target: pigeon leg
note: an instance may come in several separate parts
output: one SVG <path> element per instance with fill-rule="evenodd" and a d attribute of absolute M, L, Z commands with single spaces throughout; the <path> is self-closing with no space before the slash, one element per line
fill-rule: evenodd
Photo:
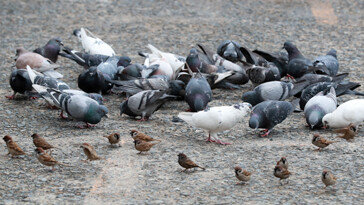
<path fill-rule="evenodd" d="M 10 100 L 14 100 L 16 92 L 14 92 L 13 95 L 9 96 L 5 96 L 6 98 Z"/>
<path fill-rule="evenodd" d="M 292 76 L 288 74 L 285 76 L 289 79 L 295 80 L 296 79 Z"/>
<path fill-rule="evenodd" d="M 216 140 L 216 143 L 223 145 L 231 145 L 231 143 L 222 142 L 221 140 Z"/>
<path fill-rule="evenodd" d="M 36 97 L 29 97 L 30 100 L 35 100 L 39 98 Z"/>
<path fill-rule="evenodd" d="M 86 125 L 77 125 L 76 127 L 81 129 L 92 128 L 90 127 L 95 127 L 95 125 L 92 125 L 88 123 L 84 124 Z"/>
<path fill-rule="evenodd" d="M 68 118 L 64 116 L 63 111 L 61 111 L 60 116 L 62 119 L 66 119 Z"/>
<path fill-rule="evenodd" d="M 140 122 L 147 121 L 149 119 L 145 117 L 143 117 L 139 120 L 136 121 Z"/>
<path fill-rule="evenodd" d="M 205 140 L 208 142 L 217 142 L 215 140 L 211 139 L 211 136 L 209 132 L 209 135 L 207 139 Z"/>
<path fill-rule="evenodd" d="M 271 131 L 267 129 L 264 130 L 265 133 L 260 136 L 262 137 L 268 137 L 268 136 Z"/>

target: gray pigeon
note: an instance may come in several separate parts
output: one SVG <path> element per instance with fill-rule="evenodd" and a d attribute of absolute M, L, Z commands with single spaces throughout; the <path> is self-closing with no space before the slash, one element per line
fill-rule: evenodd
<path fill-rule="evenodd" d="M 186 90 L 185 100 L 188 104 L 190 108 L 191 111 L 194 112 L 200 111 L 205 109 L 207 105 L 212 99 L 212 93 L 211 88 L 209 84 L 205 78 L 203 77 L 201 73 L 196 73 L 193 78 L 191 78 L 187 85 L 185 90 Z"/>
<path fill-rule="evenodd" d="M 134 117 L 141 116 L 141 117 L 140 121 L 144 121 L 148 120 L 150 116 L 162 106 L 168 100 L 176 98 L 177 97 L 166 94 L 166 91 L 150 90 L 146 90 L 148 91 L 142 91 L 130 97 L 125 101 L 121 103 L 120 108 L 120 115 L 125 114 L 131 117 Z"/>
<path fill-rule="evenodd" d="M 169 82 L 166 80 L 162 78 L 143 78 L 139 79 L 126 81 L 112 81 L 113 85 L 114 83 L 114 89 L 113 87 L 112 91 L 117 93 L 120 92 L 128 94 L 126 95 L 128 96 L 136 94 L 139 92 L 146 90 L 156 90 L 165 91 L 169 89 Z"/>
<path fill-rule="evenodd" d="M 61 46 L 63 46 L 63 44 L 60 38 L 53 38 L 49 40 L 45 46 L 37 48 L 32 52 L 37 53 L 50 60 L 54 63 L 56 63 L 59 54 L 61 49 Z"/>
<path fill-rule="evenodd" d="M 265 101 L 260 103 L 253 108 L 249 122 L 249 127 L 254 129 L 263 128 L 264 128 L 265 133 L 261 137 L 268 136 L 271 131 L 275 126 L 283 121 L 292 113 L 294 109 L 291 103 L 284 101 L 274 101 L 268 100 L 270 101 Z"/>
<path fill-rule="evenodd" d="M 297 78 L 301 77 L 302 76 L 306 73 L 308 72 L 310 66 L 312 66 L 312 64 L 310 60 L 304 57 L 294 44 L 290 42 L 285 42 L 283 48 L 288 52 L 289 56 L 288 68 L 287 73 L 290 77 Z"/>
<path fill-rule="evenodd" d="M 255 90 L 249 91 L 247 92 L 242 95 L 242 100 L 249 103 L 253 106 L 254 106 L 261 102 L 269 100 L 276 100 L 281 101 L 286 99 L 294 95 L 298 92 L 299 92 L 306 87 L 308 82 L 306 81 L 301 81 L 296 83 L 277 81 L 272 81 L 261 84 L 253 89 Z"/>
<path fill-rule="evenodd" d="M 226 59 L 232 62 L 237 62 L 241 60 L 243 55 L 239 49 L 240 48 L 240 44 L 234 41 L 230 40 L 226 40 L 220 44 L 217 49 L 217 54 Z"/>
<path fill-rule="evenodd" d="M 30 68 L 31 67 L 27 65 L 26 67 L 28 74 L 28 75 L 33 85 L 34 84 L 41 85 L 46 87 L 62 91 L 62 90 L 69 89 L 71 88 L 64 82 L 58 79 L 47 76 L 45 76 L 42 74 L 37 72 Z"/>
<path fill-rule="evenodd" d="M 68 116 L 72 118 L 77 121 L 81 121 L 87 124 L 84 126 L 79 126 L 79 128 L 85 128 L 92 127 L 92 125 L 99 123 L 103 117 L 107 117 L 108 109 L 103 105 L 101 105 L 95 100 L 83 95 L 74 95 L 66 93 L 53 89 L 47 88 L 43 86 L 33 84 L 33 88 L 45 99 L 50 103 L 54 104 L 68 114 Z"/>
<path fill-rule="evenodd" d="M 337 52 L 335 49 L 331 49 L 325 56 L 320 56 L 315 59 L 313 63 L 314 68 L 315 67 L 319 67 L 322 66 L 327 68 L 330 76 L 334 76 L 337 74 L 339 67 L 339 63 L 337 59 Z"/>
<path fill-rule="evenodd" d="M 335 90 L 332 86 L 329 93 L 325 95 L 321 92 L 316 95 L 309 100 L 306 104 L 304 108 L 304 112 L 307 124 L 309 125 L 311 129 L 317 128 L 321 128 L 322 124 L 322 119 L 325 115 L 334 111 L 337 107 L 337 103 Z"/>

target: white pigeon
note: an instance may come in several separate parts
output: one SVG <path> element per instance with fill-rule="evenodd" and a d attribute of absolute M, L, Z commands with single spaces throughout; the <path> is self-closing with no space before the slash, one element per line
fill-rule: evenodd
<path fill-rule="evenodd" d="M 79 30 L 75 30 L 75 34 L 78 38 L 82 45 L 86 53 L 93 54 L 91 55 L 97 54 L 109 56 L 114 56 L 115 54 L 114 50 L 111 47 L 111 46 L 106 43 L 92 34 L 89 30 L 82 28 Z M 86 34 L 86 30 L 87 32 L 92 36 L 89 36 Z"/>
<path fill-rule="evenodd" d="M 174 74 L 174 79 L 179 72 L 183 68 L 185 63 L 182 59 L 182 57 L 180 57 L 177 55 L 170 53 L 163 52 L 158 49 L 152 45 L 150 44 L 149 43 L 147 47 L 151 50 L 152 53 L 147 55 L 147 57 L 144 64 L 148 67 L 148 66 L 152 65 L 155 61 L 163 61 L 168 63 L 172 67 Z"/>
<path fill-rule="evenodd" d="M 364 99 L 355 99 L 346 102 L 342 104 L 333 112 L 325 115 L 322 120 L 324 127 L 331 128 L 341 128 L 346 127 L 350 124 L 352 123 L 353 125 L 357 127 L 364 122 Z"/>
<path fill-rule="evenodd" d="M 201 128 L 208 131 L 208 135 L 207 141 L 211 142 L 215 142 L 221 144 L 228 144 L 230 143 L 225 143 L 217 139 L 217 133 L 230 129 L 243 120 L 250 112 L 252 108 L 251 104 L 247 103 L 240 103 L 230 106 L 226 106 L 212 107 L 202 111 L 195 113 L 187 112 L 183 112 L 179 113 L 178 117 L 189 124 L 197 128 Z"/>

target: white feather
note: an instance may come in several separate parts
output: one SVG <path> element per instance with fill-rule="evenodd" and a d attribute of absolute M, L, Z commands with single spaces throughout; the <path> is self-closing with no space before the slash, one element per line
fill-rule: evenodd
<path fill-rule="evenodd" d="M 355 126 L 357 126 L 364 123 L 364 99 L 355 99 L 346 102 L 341 105 L 333 112 L 325 115 L 322 120 L 323 124 L 330 127 L 331 128 L 342 128 L 347 126 L 351 123 Z"/>
<path fill-rule="evenodd" d="M 94 36 L 95 37 L 91 37 L 87 35 L 85 29 L 81 27 L 80 32 L 79 39 L 81 42 L 83 49 L 84 47 L 85 52 L 92 54 L 98 54 L 110 56 L 114 56 L 115 54 L 114 50 L 111 48 L 112 47 L 100 39 Z M 91 35 L 93 35 L 92 33 L 88 31 Z"/>

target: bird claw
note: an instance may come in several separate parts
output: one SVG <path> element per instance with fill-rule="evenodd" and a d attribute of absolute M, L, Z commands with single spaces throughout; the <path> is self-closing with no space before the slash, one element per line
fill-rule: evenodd
<path fill-rule="evenodd" d="M 268 137 L 268 136 L 270 132 L 268 129 L 263 130 L 261 133 L 265 133 L 260 135 L 262 137 Z"/>
<path fill-rule="evenodd" d="M 140 120 L 136 120 L 139 122 L 148 121 L 148 118 L 144 117 L 143 116 Z"/>
<path fill-rule="evenodd" d="M 84 124 L 86 125 L 77 125 L 76 127 L 81 129 L 85 129 L 93 127 L 97 126 L 96 125 L 92 125 L 88 123 Z"/>
<path fill-rule="evenodd" d="M 15 96 L 13 95 L 9 96 L 5 96 L 6 98 L 10 100 L 14 100 Z"/>
<path fill-rule="evenodd" d="M 210 137 L 206 139 L 206 142 L 216 142 L 214 139 L 213 141 Z"/>
<path fill-rule="evenodd" d="M 216 143 L 223 145 L 231 145 L 231 143 L 223 142 L 220 140 L 216 140 Z"/>

